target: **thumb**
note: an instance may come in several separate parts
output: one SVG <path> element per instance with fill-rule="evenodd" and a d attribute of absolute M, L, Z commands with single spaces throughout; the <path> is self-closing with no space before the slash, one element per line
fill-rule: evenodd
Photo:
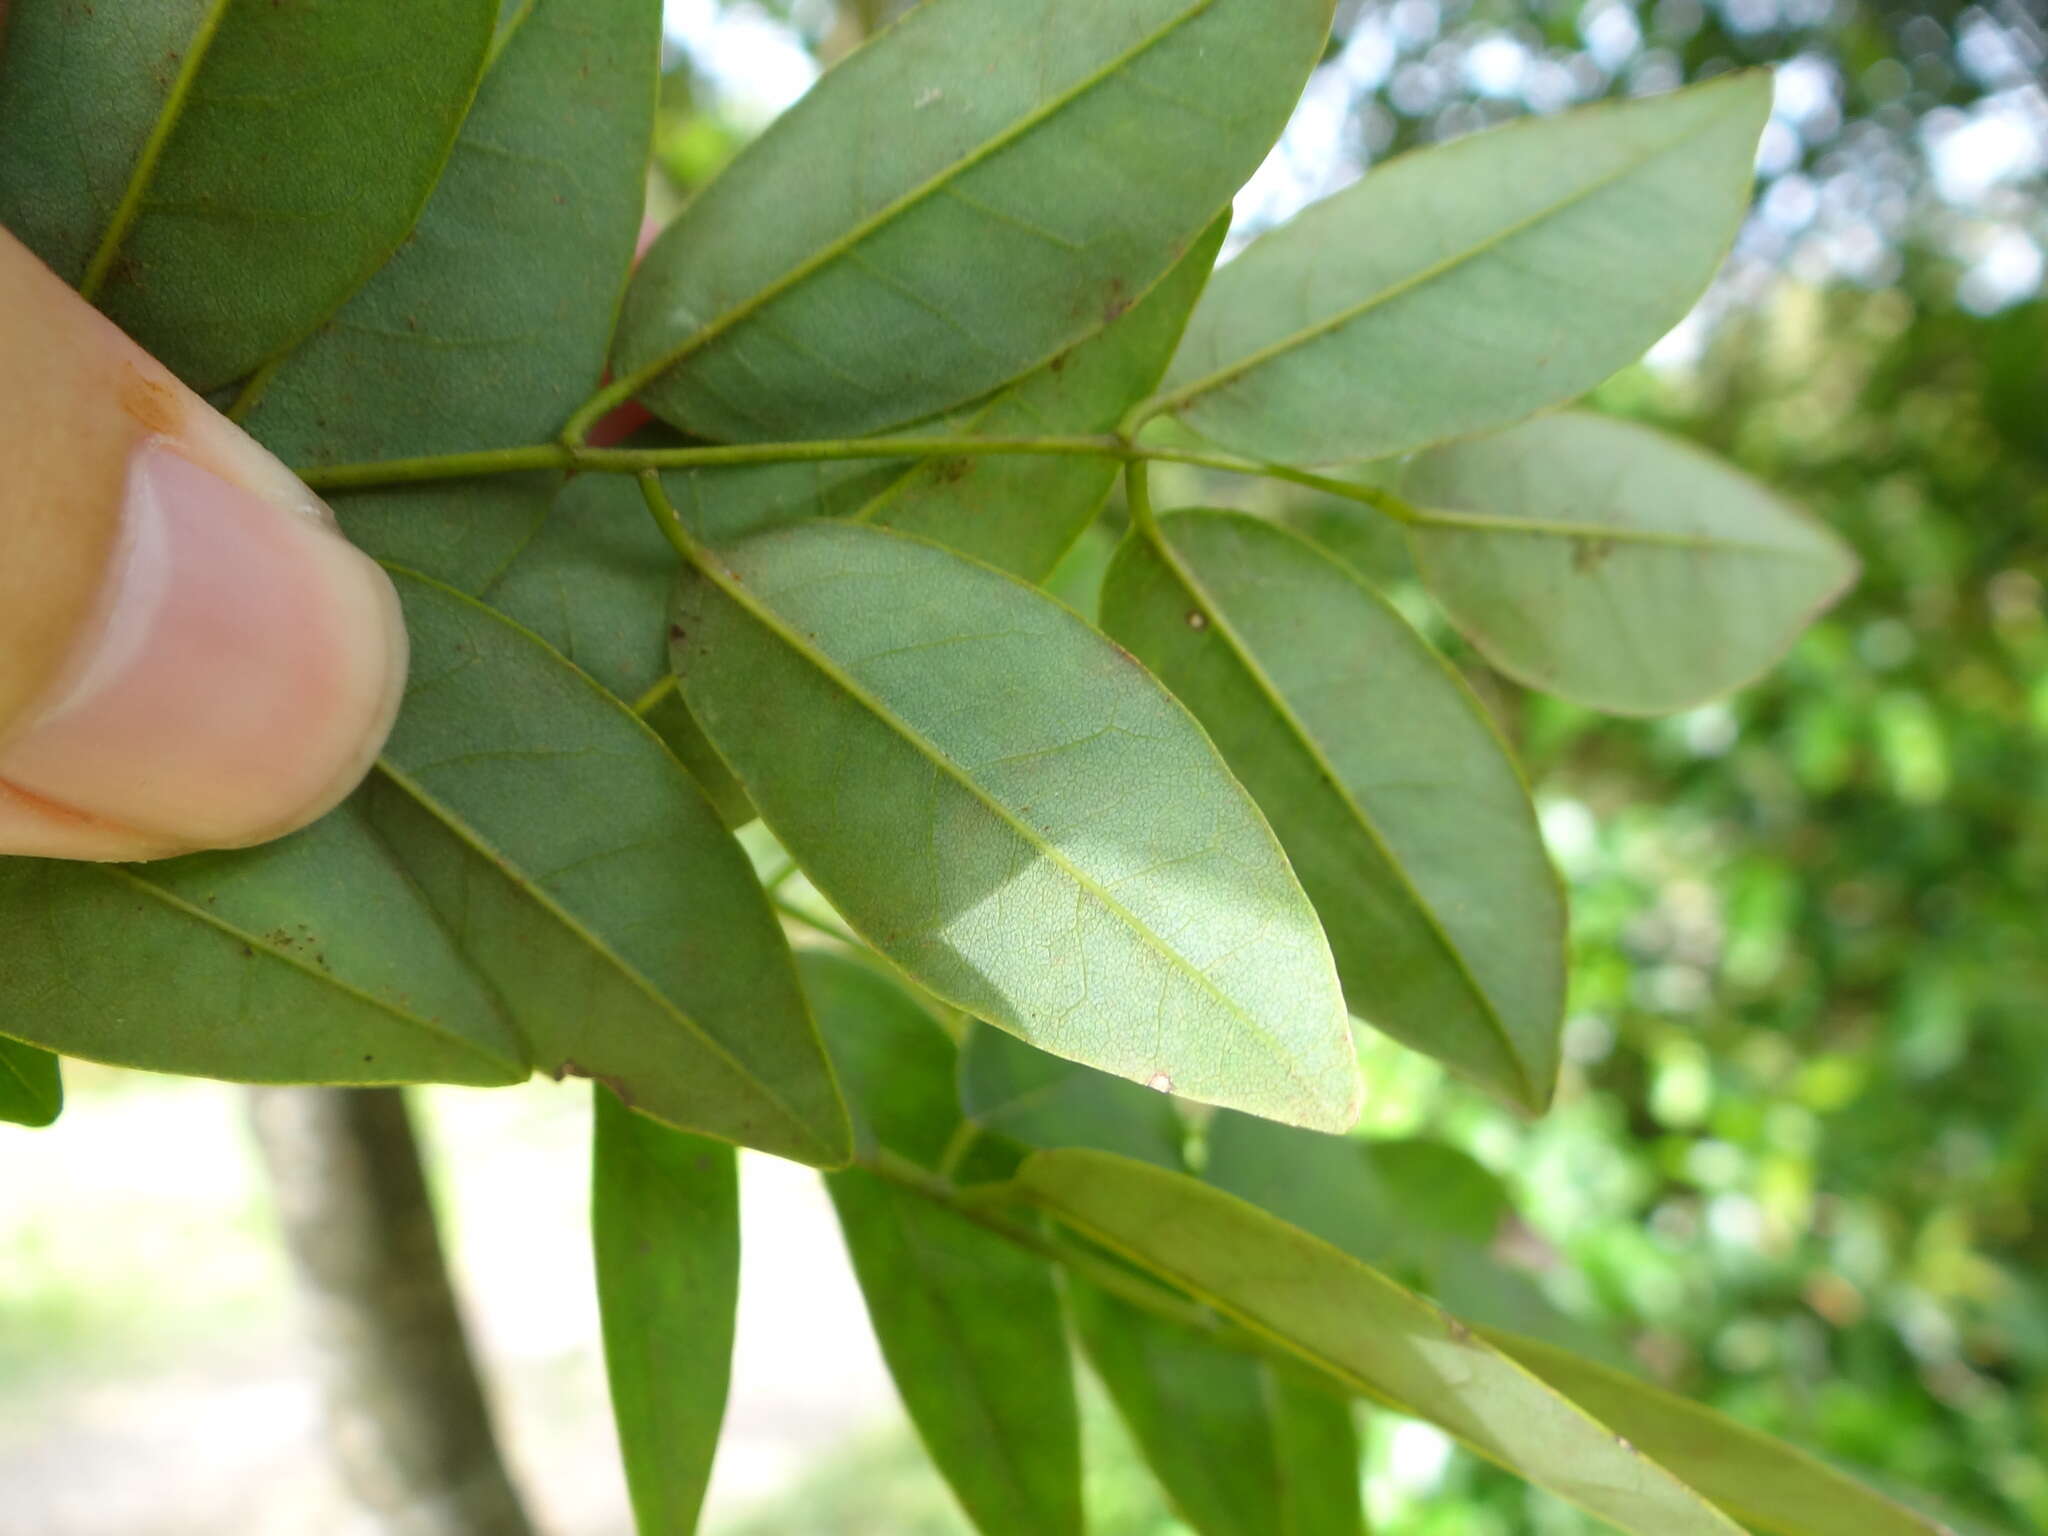
<path fill-rule="evenodd" d="M 325 506 L 285 468 L 86 304 L 5 231 L 0 231 L 0 854 L 126 860 L 265 841 L 317 818 L 349 792 L 368 769 L 392 723 L 403 684 L 407 650 L 396 597 L 383 571 L 340 537 Z"/>

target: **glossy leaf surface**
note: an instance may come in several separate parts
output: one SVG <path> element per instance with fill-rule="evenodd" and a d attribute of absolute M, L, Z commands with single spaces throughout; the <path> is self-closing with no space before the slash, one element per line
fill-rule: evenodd
<path fill-rule="evenodd" d="M 289 463 L 315 465 L 546 442 L 598 381 L 638 230 L 660 43 L 658 0 L 536 0 L 513 13 L 441 181 L 404 248 L 324 327 L 255 386 L 240 412 L 245 426 Z M 539 526 L 561 477 L 534 475 L 340 495 L 336 508 L 349 534 L 372 553 L 475 592 L 500 575 Z"/>
<path fill-rule="evenodd" d="M 1346 1386 L 1437 1424 L 1482 1454 L 1636 1536 L 1737 1536 L 1738 1528 L 1672 1474 L 1472 1334 L 1472 1330 L 1345 1253 L 1197 1180 L 1099 1152 L 1059 1151 L 1034 1153 L 1017 1177 L 1021 1191 L 1063 1222 L 1322 1370 Z"/>
<path fill-rule="evenodd" d="M 910 1417 L 935 1462 L 979 1530 L 994 1536 L 1058 1536 L 1082 1531 L 1078 1420 L 1064 1329 L 1050 1266 L 1044 1259 L 918 1195 L 859 1168 L 827 1176 L 827 1182 L 878 1340 Z M 864 1153 L 879 1147 L 930 1169 L 938 1162 L 960 1118 L 953 1094 L 953 1047 L 938 1025 L 899 985 L 863 964 L 814 952 L 802 958 L 803 977 L 848 1090 Z M 1003 1172 L 1015 1165 L 997 1151 Z"/>
<path fill-rule="evenodd" d="M 815 523 L 763 535 L 698 561 L 679 591 L 673 658 L 686 702 L 777 835 L 836 909 L 866 938 L 940 998 L 1055 1053 L 1188 1096 L 1336 1129 L 1355 1117 L 1358 1080 L 1340 993 L 1316 920 L 1265 823 L 1189 715 L 1132 660 L 1062 607 L 1022 584 L 924 542 L 857 525 Z"/>
<path fill-rule="evenodd" d="M 1115 320 L 1162 277 L 1256 167 L 1278 135 L 1328 33 L 1331 0 L 930 0 L 829 73 L 701 194 L 647 255 L 630 292 L 615 353 L 619 374 L 651 380 L 639 394 L 661 416 L 703 438 L 750 440 L 850 435 L 934 415 L 986 394 Z"/>
<path fill-rule="evenodd" d="M 739 1284 L 740 1234 L 736 1155 L 730 1146 L 669 1128 L 628 1110 L 601 1085 L 593 1090 L 595 1122 L 591 1219 L 607 1371 L 619 1442 L 638 1529 L 686 1536 L 696 1528 L 725 1409 Z"/>
<path fill-rule="evenodd" d="M 1683 317 L 1721 263 L 1748 204 L 1753 153 L 1772 98 L 1768 74 L 1754 71 L 1662 96 L 1536 118 L 1392 160 L 1263 237 L 1220 272 L 1198 308 L 1159 401 L 1204 435 L 1247 454 L 1289 463 L 1362 462 L 1491 428 L 1577 396 L 1640 355 Z"/>
<path fill-rule="evenodd" d="M 471 99 L 496 17 L 496 0 L 332 0 L 324 5 L 197 0 L 81 5 L 68 0 L 17 0 L 0 69 L 0 220 L 152 352 L 201 390 L 233 381 L 306 336 L 391 256 L 421 211 Z"/>
<path fill-rule="evenodd" d="M 1488 1330 L 1486 1337 L 1499 1349 L 1614 1427 L 1644 1452 L 1689 1481 L 1749 1529 L 1772 1536 L 1948 1536 L 1948 1528 L 1938 1520 L 1915 1512 L 1813 1457 L 1719 1413 L 1548 1344 Z"/>
<path fill-rule="evenodd" d="M 747 861 L 691 779 L 642 721 L 531 635 L 452 589 L 395 572 L 415 650 L 405 705 L 370 794 L 374 818 L 437 914 L 504 1000 L 538 1067 L 606 1081 L 635 1107 L 672 1124 L 817 1164 L 843 1161 L 848 1150 L 844 1112 L 796 979 L 788 947 Z"/>
<path fill-rule="evenodd" d="M 0 1122 L 36 1127 L 48 1126 L 60 1116 L 63 1100 L 61 1070 L 56 1055 L 5 1037 L 0 1037 Z"/>
<path fill-rule="evenodd" d="M 1335 1395 L 1283 1380 L 1273 1366 L 1252 1353 L 1236 1352 L 1078 1282 L 1069 1288 L 1069 1307 L 1087 1355 L 1176 1510 L 1198 1536 L 1358 1536 L 1363 1529 L 1359 1445 L 1350 1403 Z"/>
<path fill-rule="evenodd" d="M 1391 606 L 1345 567 L 1290 531 L 1241 513 L 1195 512 L 1162 518 L 1154 535 L 1135 528 L 1120 548 L 1103 587 L 1102 620 L 1195 714 L 1273 825 L 1325 927 L 1351 1012 L 1525 1108 L 1547 1105 L 1557 1072 L 1564 985 L 1564 900 L 1520 773 L 1472 692 Z"/>
<path fill-rule="evenodd" d="M 1613 713 L 1654 714 L 1685 708 L 1751 681 L 1783 655 L 1806 625 L 1843 592 L 1856 576 L 1856 559 L 1834 534 L 1748 477 L 1684 443 L 1641 426 L 1583 413 L 1566 413 L 1432 452 L 1413 463 L 1403 489 L 1430 514 L 1409 531 L 1421 575 L 1454 622 L 1495 666 L 1524 683 Z"/>

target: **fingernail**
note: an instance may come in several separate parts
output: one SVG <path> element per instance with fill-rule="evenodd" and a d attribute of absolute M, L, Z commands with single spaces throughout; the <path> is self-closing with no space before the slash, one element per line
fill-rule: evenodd
<path fill-rule="evenodd" d="M 0 747 L 0 849 L 55 857 L 134 858 L 261 842 L 316 819 L 350 791 L 374 761 L 395 716 L 404 681 L 407 643 L 395 593 L 381 569 L 334 532 L 321 507 L 300 489 L 301 511 L 223 478 L 157 438 L 139 443 L 128 465 L 120 534 L 93 621 L 67 665 L 25 724 Z"/>

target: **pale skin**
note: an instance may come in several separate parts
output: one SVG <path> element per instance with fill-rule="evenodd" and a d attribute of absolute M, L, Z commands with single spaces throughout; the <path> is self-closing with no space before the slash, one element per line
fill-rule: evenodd
<path fill-rule="evenodd" d="M 284 467 L 79 298 L 6 232 L 0 230 L 0 854 L 103 860 L 143 859 L 267 841 L 316 819 L 353 789 L 376 759 L 403 692 L 407 648 L 395 594 L 383 571 L 343 540 L 323 503 Z"/>

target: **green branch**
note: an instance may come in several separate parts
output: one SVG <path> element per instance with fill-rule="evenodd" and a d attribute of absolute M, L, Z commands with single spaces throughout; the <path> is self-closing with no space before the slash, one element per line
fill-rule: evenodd
<path fill-rule="evenodd" d="M 1111 458 L 1128 464 L 1171 463 L 1237 475 L 1278 479 L 1369 507 L 1401 523 L 1432 523 L 1445 520 L 1382 489 L 1289 466 L 1224 454 L 1134 444 L 1117 436 L 961 437 L 903 435 L 865 438 L 670 448 L 596 449 L 556 443 L 305 468 L 297 471 L 308 486 L 320 492 L 387 487 L 538 471 L 638 474 L 654 471 L 808 462 L 1031 456 Z"/>

